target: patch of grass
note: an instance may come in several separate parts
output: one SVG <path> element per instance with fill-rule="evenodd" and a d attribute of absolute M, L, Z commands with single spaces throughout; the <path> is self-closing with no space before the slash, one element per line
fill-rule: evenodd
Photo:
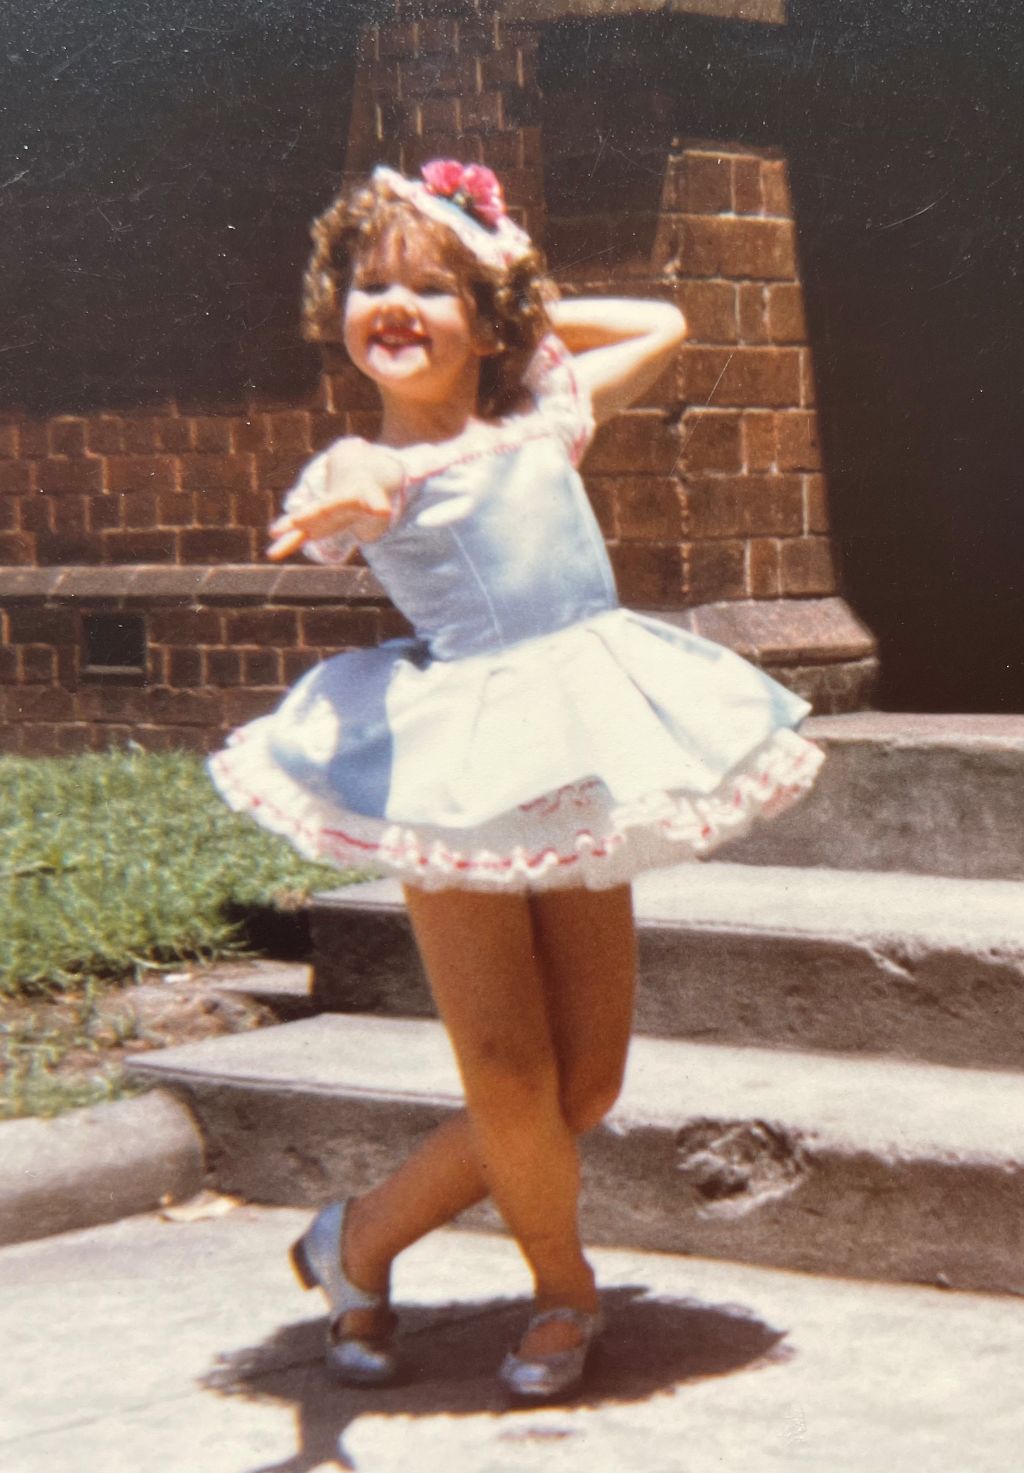
<path fill-rule="evenodd" d="M 78 989 L 95 980 L 123 980 L 147 966 L 221 958 L 242 949 L 242 934 L 236 917 L 247 909 L 281 905 L 290 909 L 316 889 L 333 887 L 355 876 L 303 862 L 285 842 L 228 810 L 211 787 L 200 760 L 186 753 L 148 754 L 139 751 L 54 759 L 0 758 L 0 996 L 31 996 Z"/>
<path fill-rule="evenodd" d="M 0 1020 L 0 1120 L 31 1116 L 53 1116 L 68 1109 L 129 1097 L 146 1087 L 126 1080 L 120 1059 L 112 1051 L 138 1035 L 137 1025 L 131 1015 L 109 1017 L 99 1013 L 91 991 L 56 1010 L 52 1004 L 33 1009 L 8 1007 L 8 1015 Z"/>

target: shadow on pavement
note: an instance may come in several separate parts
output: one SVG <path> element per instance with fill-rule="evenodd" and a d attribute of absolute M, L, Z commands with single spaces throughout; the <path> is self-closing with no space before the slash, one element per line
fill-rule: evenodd
<path fill-rule="evenodd" d="M 525 1325 L 530 1303 L 524 1299 L 492 1300 L 401 1308 L 401 1346 L 407 1373 L 401 1385 L 367 1391 L 338 1385 L 323 1367 L 324 1319 L 287 1325 L 261 1344 L 224 1354 L 202 1383 L 219 1393 L 295 1406 L 298 1448 L 292 1457 L 250 1473 L 308 1473 L 323 1466 L 348 1467 L 342 1441 L 347 1425 L 364 1412 L 412 1416 L 500 1413 L 512 1405 L 495 1378 L 498 1365 Z M 682 1383 L 739 1372 L 767 1359 L 785 1359 L 784 1332 L 774 1329 L 739 1306 L 653 1298 L 639 1286 L 620 1286 L 603 1292 L 607 1331 L 591 1359 L 583 1389 L 564 1405 L 583 1407 L 642 1400 Z"/>

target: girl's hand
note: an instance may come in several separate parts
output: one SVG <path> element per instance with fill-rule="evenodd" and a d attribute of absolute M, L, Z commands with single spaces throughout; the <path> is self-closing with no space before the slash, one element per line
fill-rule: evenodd
<path fill-rule="evenodd" d="M 317 541 L 349 530 L 360 542 L 379 539 L 391 523 L 395 501 L 404 483 L 404 470 L 399 460 L 387 451 L 355 436 L 338 441 L 309 464 L 296 487 L 286 497 L 286 512 L 269 527 L 273 539 L 265 555 L 277 562 L 297 551 L 306 541 Z"/>

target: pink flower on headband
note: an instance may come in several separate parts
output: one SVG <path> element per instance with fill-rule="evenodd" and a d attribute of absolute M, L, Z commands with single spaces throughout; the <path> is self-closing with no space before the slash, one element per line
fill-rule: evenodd
<path fill-rule="evenodd" d="M 485 166 L 477 164 L 464 165 L 454 160 L 435 160 L 423 165 L 421 172 L 425 185 L 431 194 L 451 201 L 472 217 L 492 228 L 497 228 L 506 213 L 502 187 L 494 173 Z"/>

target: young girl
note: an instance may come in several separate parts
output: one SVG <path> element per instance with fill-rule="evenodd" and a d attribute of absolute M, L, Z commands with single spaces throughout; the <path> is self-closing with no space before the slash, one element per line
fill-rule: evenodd
<path fill-rule="evenodd" d="M 436 1130 L 395 1174 L 368 1193 L 322 1210 L 292 1252 L 302 1283 L 324 1289 L 330 1306 L 328 1364 L 348 1382 L 385 1383 L 397 1373 L 388 1296 L 390 1266 L 400 1251 L 490 1193 L 533 1270 L 537 1312 L 499 1372 L 512 1394 L 551 1398 L 576 1384 L 601 1322 L 595 1279 L 579 1242 L 577 1135 L 595 1125 L 614 1102 L 623 1076 L 634 992 L 634 942 L 629 881 L 636 872 L 705 854 L 763 812 L 778 810 L 810 786 L 821 754 L 794 731 L 808 706 L 727 650 L 619 607 L 605 548 L 576 469 L 595 427 L 650 388 L 686 334 L 681 313 L 661 301 L 558 300 L 535 247 L 505 212 L 500 187 L 488 169 L 439 160 L 412 181 L 384 168 L 317 220 L 304 304 L 310 337 L 342 339 L 355 366 L 377 385 L 384 413 L 377 442 L 343 439 L 312 462 L 272 529 L 271 559 L 302 549 L 320 562 L 344 562 L 357 544 L 416 635 L 329 659 L 305 675 L 274 714 L 248 724 L 210 764 L 224 798 L 317 859 L 371 867 L 400 876 L 426 973 L 461 1069 L 467 1108 Z"/>

